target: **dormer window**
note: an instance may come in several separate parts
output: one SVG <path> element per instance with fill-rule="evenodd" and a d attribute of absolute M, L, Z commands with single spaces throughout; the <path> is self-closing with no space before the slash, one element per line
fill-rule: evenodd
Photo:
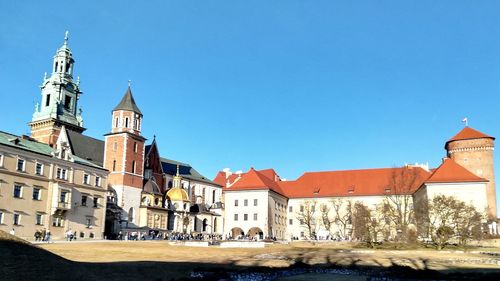
<path fill-rule="evenodd" d="M 392 192 L 391 191 L 391 188 L 387 187 L 386 189 L 385 187 L 385 192 L 388 193 Z"/>
<path fill-rule="evenodd" d="M 355 189 L 355 187 L 354 186 L 350 186 L 349 188 L 348 186 L 348 193 L 350 194 L 354 193 Z"/>
<path fill-rule="evenodd" d="M 50 96 L 52 95 L 48 94 L 46 96 L 46 100 L 45 105 L 47 108 L 50 104 Z"/>
<path fill-rule="evenodd" d="M 66 95 L 65 98 L 64 107 L 66 110 L 70 110 L 71 106 L 71 97 Z"/>
<path fill-rule="evenodd" d="M 60 157 L 63 159 L 67 158 L 66 157 L 66 149 L 62 148 L 64 149 L 61 149 Z"/>

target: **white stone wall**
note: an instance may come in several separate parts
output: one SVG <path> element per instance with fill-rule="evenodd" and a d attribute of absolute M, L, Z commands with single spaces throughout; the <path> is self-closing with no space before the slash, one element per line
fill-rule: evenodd
<path fill-rule="evenodd" d="M 127 220 L 128 222 L 128 217 L 130 208 L 134 208 L 134 218 L 133 222 L 129 222 L 128 225 L 130 227 L 134 226 L 138 226 L 139 222 L 139 210 L 141 199 L 141 189 L 133 187 L 127 186 L 112 186 L 116 192 L 117 196 L 117 205 L 123 209 L 122 216 L 122 220 Z M 121 226 L 126 227 L 126 223 Z"/>
<path fill-rule="evenodd" d="M 269 192 L 269 207 L 268 205 L 269 211 L 269 224 L 270 228 L 269 235 L 278 239 L 282 240 L 287 238 L 287 203 L 288 199 L 285 197 L 273 192 Z"/>

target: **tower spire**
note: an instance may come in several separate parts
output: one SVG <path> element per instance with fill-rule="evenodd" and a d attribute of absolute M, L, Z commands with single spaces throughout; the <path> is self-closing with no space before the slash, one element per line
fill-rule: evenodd
<path fill-rule="evenodd" d="M 69 31 L 66 30 L 65 33 L 64 42 L 64 46 L 65 46 L 69 45 L 67 44 L 68 42 L 69 36 L 68 38 Z"/>

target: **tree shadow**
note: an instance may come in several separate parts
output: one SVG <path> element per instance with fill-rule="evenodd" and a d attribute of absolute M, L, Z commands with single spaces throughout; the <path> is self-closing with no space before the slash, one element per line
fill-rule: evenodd
<path fill-rule="evenodd" d="M 94 280 L 119 281 L 137 280 L 144 281 L 197 280 L 230 280 L 239 275 L 266 274 L 271 277 L 281 275 L 284 271 L 306 273 L 329 270 L 350 270 L 354 273 L 372 277 L 392 278 L 397 280 L 436 279 L 471 280 L 500 279 L 500 271 L 483 269 L 471 270 L 458 272 L 454 271 L 435 271 L 428 268 L 428 260 L 413 261 L 413 266 L 402 265 L 394 260 L 390 261 L 392 265 L 388 267 L 372 259 L 373 265 L 365 265 L 363 257 L 338 257 L 329 254 L 322 263 L 311 265 L 317 253 L 296 253 L 290 262 L 290 266 L 283 268 L 274 268 L 262 266 L 262 262 L 258 260 L 246 265 L 241 265 L 238 260 L 230 261 L 225 263 L 197 262 L 169 262 L 147 261 L 94 263 L 88 262 L 73 262 L 33 245 L 11 241 L 0 240 L 0 280 L 4 281 L 19 280 L 52 280 L 57 281 L 80 280 L 90 281 Z M 419 267 L 415 266 L 418 262 L 424 265 Z"/>

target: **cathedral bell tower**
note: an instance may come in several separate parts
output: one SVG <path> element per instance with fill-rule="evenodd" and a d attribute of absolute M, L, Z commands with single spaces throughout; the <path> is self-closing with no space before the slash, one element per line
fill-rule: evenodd
<path fill-rule="evenodd" d="M 139 208 L 140 204 L 141 193 L 143 185 L 145 142 L 145 138 L 141 136 L 142 119 L 143 115 L 137 106 L 131 92 L 130 83 L 121 101 L 112 111 L 112 117 L 111 132 L 105 135 L 104 167 L 110 171 L 108 182 L 115 190 L 117 194 L 117 204 L 124 210 L 129 212 L 125 214 L 129 219 L 129 223 L 136 223 L 134 217 Z"/>
<path fill-rule="evenodd" d="M 73 79 L 74 60 L 71 51 L 68 46 L 68 32 L 66 32 L 63 45 L 57 50 L 53 60 L 52 73 L 48 78 L 46 72 L 41 86 L 41 102 L 36 104 L 32 119 L 29 125 L 31 128 L 31 135 L 34 139 L 52 146 L 55 144 L 63 124 L 67 129 L 81 133 L 84 131 L 81 111 L 78 107 L 78 99 L 82 93 L 79 87 L 80 82 L 78 77 L 76 83 Z"/>

